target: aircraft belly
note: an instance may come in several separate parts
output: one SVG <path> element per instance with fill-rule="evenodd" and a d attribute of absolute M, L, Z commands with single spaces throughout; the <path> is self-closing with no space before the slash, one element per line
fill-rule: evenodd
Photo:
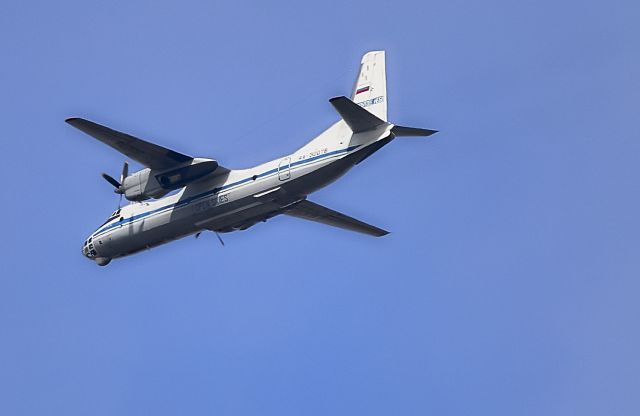
<path fill-rule="evenodd" d="M 322 164 L 303 167 L 292 175 L 294 179 L 283 187 L 290 193 L 305 196 L 314 192 L 330 184 L 348 172 L 354 166 L 353 162 L 349 161 L 345 156 Z"/>
<path fill-rule="evenodd" d="M 241 229 L 242 225 L 252 222 L 254 223 L 262 219 L 281 208 L 280 204 L 270 200 L 262 201 L 249 195 L 233 204 L 229 204 L 228 210 L 220 211 L 215 211 L 207 218 L 199 221 L 195 224 L 197 228 L 226 232 Z"/>

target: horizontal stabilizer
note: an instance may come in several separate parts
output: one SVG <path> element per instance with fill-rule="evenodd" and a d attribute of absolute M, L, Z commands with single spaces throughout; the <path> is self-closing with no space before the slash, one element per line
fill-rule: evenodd
<path fill-rule="evenodd" d="M 296 217 L 328 225 L 378 237 L 386 235 L 390 232 L 368 224 L 320 205 L 307 200 L 303 200 L 295 205 L 290 209 L 285 212 L 285 214 Z"/>
<path fill-rule="evenodd" d="M 375 129 L 377 127 L 385 124 L 385 122 L 359 105 L 355 103 L 346 97 L 341 96 L 332 98 L 329 101 L 354 133 L 358 133 Z"/>
<path fill-rule="evenodd" d="M 391 132 L 397 137 L 409 136 L 410 137 L 420 137 L 420 136 L 424 137 L 429 136 L 438 132 L 437 130 L 433 130 L 420 128 L 406 127 L 396 125 L 392 128 Z"/>

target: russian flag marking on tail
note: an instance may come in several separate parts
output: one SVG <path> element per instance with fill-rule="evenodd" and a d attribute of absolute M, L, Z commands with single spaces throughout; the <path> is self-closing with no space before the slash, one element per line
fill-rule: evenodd
<path fill-rule="evenodd" d="M 356 90 L 356 95 L 361 93 L 369 91 L 370 87 L 371 86 L 367 86 L 369 85 L 361 87 Z"/>

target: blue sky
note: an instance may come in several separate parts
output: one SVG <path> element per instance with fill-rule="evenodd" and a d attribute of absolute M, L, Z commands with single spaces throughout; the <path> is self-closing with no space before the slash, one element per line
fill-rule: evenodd
<path fill-rule="evenodd" d="M 0 289 L 0 413 L 8 415 L 216 414 L 221 415 L 433 414 L 626 415 L 640 412 L 639 256 L 640 230 L 640 130 L 637 114 L 640 102 L 640 7 L 636 1 L 539 1 L 303 2 L 3 2 L 0 14 L 0 110 L 3 190 Z M 99 268 L 80 255 L 81 242 L 116 206 L 117 198 L 99 173 L 118 174 L 124 157 L 64 124 L 65 117 L 82 116 L 192 155 L 215 158 L 228 167 L 246 167 L 293 151 L 338 118 L 327 99 L 349 93 L 362 54 L 371 49 L 386 49 L 390 121 L 441 130 L 435 137 L 395 141 L 333 185 L 310 198 L 315 201 L 392 231 L 386 238 L 374 239 L 290 218 L 278 218 L 244 232 L 226 235 L 223 249 L 212 234 L 189 238 Z"/>

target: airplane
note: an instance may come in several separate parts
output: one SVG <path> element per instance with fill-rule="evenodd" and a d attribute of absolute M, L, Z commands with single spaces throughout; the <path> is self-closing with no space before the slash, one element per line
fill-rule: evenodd
<path fill-rule="evenodd" d="M 145 166 L 145 168 L 129 175 L 128 161 L 124 163 L 119 181 L 103 172 L 102 177 L 115 188 L 114 192 L 130 201 L 129 205 L 119 207 L 83 242 L 82 254 L 100 266 L 106 266 L 113 259 L 124 257 L 193 234 L 197 237 L 204 231 L 213 231 L 224 245 L 218 233 L 245 230 L 258 223 L 283 214 L 377 237 L 387 235 L 387 231 L 307 200 L 308 195 L 328 185 L 397 137 L 433 135 L 436 130 L 400 126 L 387 122 L 387 98 L 385 51 L 371 51 L 363 56 L 351 99 L 341 95 L 328 100 L 342 118 L 305 145 L 293 153 L 248 169 L 230 169 L 220 165 L 217 160 L 189 156 L 112 129 L 82 118 L 68 118 L 67 123 Z"/>

